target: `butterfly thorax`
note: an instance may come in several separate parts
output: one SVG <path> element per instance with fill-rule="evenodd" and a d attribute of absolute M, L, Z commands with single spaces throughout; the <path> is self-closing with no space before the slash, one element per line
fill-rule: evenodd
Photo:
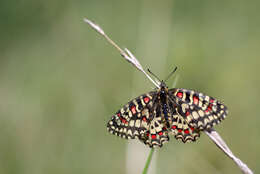
<path fill-rule="evenodd" d="M 158 98 L 163 106 L 163 104 L 167 104 L 168 89 L 167 87 L 163 85 L 163 86 L 160 87 L 157 92 L 158 92 L 157 95 L 158 93 Z"/>

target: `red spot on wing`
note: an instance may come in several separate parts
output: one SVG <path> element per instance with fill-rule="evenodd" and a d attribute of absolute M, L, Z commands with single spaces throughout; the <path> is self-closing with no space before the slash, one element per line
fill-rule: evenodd
<path fill-rule="evenodd" d="M 156 134 L 153 134 L 151 135 L 152 139 L 156 139 Z"/>
<path fill-rule="evenodd" d="M 149 137 L 149 132 L 148 133 L 147 131 L 146 136 Z"/>
<path fill-rule="evenodd" d="M 187 129 L 185 130 L 184 131 L 185 134 L 189 134 L 189 130 Z"/>
<path fill-rule="evenodd" d="M 182 98 L 183 96 L 183 92 L 179 92 L 176 94 L 178 98 Z"/>
<path fill-rule="evenodd" d="M 150 98 L 148 97 L 146 97 L 143 99 L 146 104 L 150 101 Z"/>
<path fill-rule="evenodd" d="M 143 116 L 142 119 L 145 123 L 147 120 L 145 116 Z"/>
<path fill-rule="evenodd" d="M 214 101 L 214 99 L 210 99 L 210 103 L 213 103 Z"/>
<path fill-rule="evenodd" d="M 193 96 L 193 102 L 194 104 L 198 104 L 199 102 L 199 98 L 197 96 Z"/>
<path fill-rule="evenodd" d="M 117 116 L 120 117 L 120 113 L 117 113 Z"/>
<path fill-rule="evenodd" d="M 136 113 L 136 106 L 133 105 L 133 107 L 132 105 L 130 109 L 132 113 L 134 116 Z"/>
<path fill-rule="evenodd" d="M 121 121 L 125 124 L 129 123 L 124 119 Z"/>
<path fill-rule="evenodd" d="M 163 133 L 162 131 L 157 134 L 160 135 L 160 136 L 164 134 Z"/>
<path fill-rule="evenodd" d="M 167 130 L 165 127 L 161 128 L 165 131 Z"/>
<path fill-rule="evenodd" d="M 190 127 L 191 130 L 194 131 L 194 127 Z"/>
<path fill-rule="evenodd" d="M 125 124 L 128 124 L 127 120 L 124 118 L 120 117 L 121 122 Z"/>
<path fill-rule="evenodd" d="M 175 129 L 177 128 L 176 125 L 174 125 L 170 128 Z"/>
<path fill-rule="evenodd" d="M 181 133 L 182 131 L 182 129 L 178 129 L 178 132 Z"/>
<path fill-rule="evenodd" d="M 212 110 L 212 106 L 214 105 L 210 104 L 207 109 L 210 111 Z"/>
<path fill-rule="evenodd" d="M 213 104 L 210 104 L 205 111 L 206 112 L 208 112 L 212 110 L 212 108 Z"/>
<path fill-rule="evenodd" d="M 188 111 L 186 111 L 185 115 L 188 116 L 190 115 L 190 112 Z"/>

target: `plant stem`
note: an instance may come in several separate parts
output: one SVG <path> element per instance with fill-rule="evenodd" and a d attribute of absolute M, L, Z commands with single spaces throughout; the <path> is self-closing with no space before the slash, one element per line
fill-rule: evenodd
<path fill-rule="evenodd" d="M 147 174 L 148 170 L 148 169 L 150 165 L 154 150 L 154 148 L 151 148 L 150 153 L 149 151 L 149 156 L 148 157 L 144 168 L 142 174 Z"/>

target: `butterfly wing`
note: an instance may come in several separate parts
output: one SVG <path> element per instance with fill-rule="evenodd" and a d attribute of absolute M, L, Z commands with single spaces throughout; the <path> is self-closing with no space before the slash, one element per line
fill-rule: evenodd
<path fill-rule="evenodd" d="M 200 133 L 199 133 L 198 129 L 195 129 L 194 126 L 189 125 L 188 123 L 183 116 L 179 114 L 178 109 L 178 105 L 174 104 L 170 98 L 169 103 L 169 107 L 171 111 L 170 114 L 171 114 L 169 118 L 171 119 L 171 125 L 169 128 L 169 132 L 173 133 L 173 134 L 177 140 L 182 140 L 182 142 L 187 143 L 185 142 L 195 141 L 200 137 Z"/>
<path fill-rule="evenodd" d="M 126 139 L 132 139 L 137 138 L 145 144 L 151 147 L 158 146 L 162 146 L 165 141 L 166 143 L 169 139 L 167 130 L 162 123 L 162 119 L 161 114 L 162 111 L 160 106 L 157 101 L 157 92 L 149 92 L 151 93 L 144 94 L 132 100 L 128 103 L 116 113 L 108 123 L 107 126 L 108 131 L 111 133 Z"/>
<path fill-rule="evenodd" d="M 150 120 L 150 113 L 152 106 L 152 101 L 154 97 L 156 92 L 149 92 L 151 93 L 144 94 L 132 100 L 121 108 L 116 114 L 112 116 L 111 120 L 107 123 L 107 128 L 110 133 L 114 134 L 123 138 L 130 139 L 138 138 L 142 135 L 146 133 L 149 128 Z"/>
<path fill-rule="evenodd" d="M 212 97 L 203 94 L 192 90 L 182 89 L 178 89 L 174 88 L 169 90 L 169 96 L 174 103 L 176 110 L 177 115 L 178 115 L 182 116 L 181 121 L 188 125 L 188 127 L 194 129 L 198 131 L 201 131 L 212 128 L 215 125 L 221 122 L 226 116 L 228 112 L 227 107 Z"/>
<path fill-rule="evenodd" d="M 142 141 L 147 145 L 148 145 L 151 147 L 156 147 L 154 146 L 162 147 L 164 143 L 168 142 L 169 140 L 168 132 L 162 116 L 162 107 L 158 101 L 155 101 L 159 99 L 157 98 L 155 98 L 151 109 L 149 114 L 150 116 L 150 125 L 149 123 L 148 128 L 147 132 L 140 137 L 138 138 Z"/>

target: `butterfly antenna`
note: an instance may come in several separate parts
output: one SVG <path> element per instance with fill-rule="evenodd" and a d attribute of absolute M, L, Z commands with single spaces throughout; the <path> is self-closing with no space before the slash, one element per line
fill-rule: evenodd
<path fill-rule="evenodd" d="M 160 81 L 161 82 L 160 78 L 150 71 L 149 67 L 147 70 L 150 74 L 156 78 L 156 80 Z"/>
<path fill-rule="evenodd" d="M 173 71 L 169 74 L 165 80 L 165 82 L 176 72 L 177 68 L 177 66 L 176 66 Z"/>

